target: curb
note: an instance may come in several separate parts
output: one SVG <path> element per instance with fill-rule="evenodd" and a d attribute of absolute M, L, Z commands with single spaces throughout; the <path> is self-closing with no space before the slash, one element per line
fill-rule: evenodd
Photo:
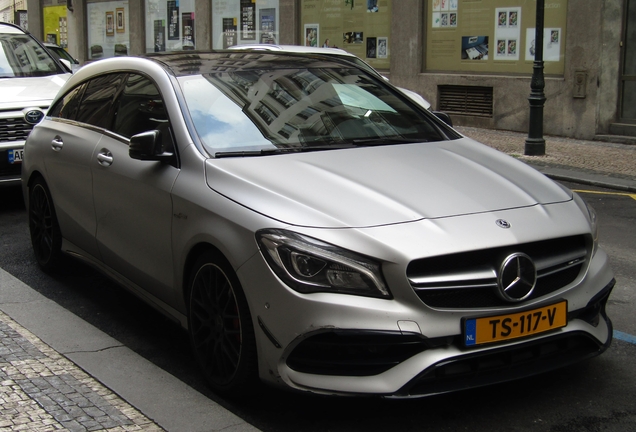
<path fill-rule="evenodd" d="M 89 375 L 103 385 L 106 389 L 97 390 L 99 386 L 76 386 L 86 399 L 99 394 L 105 400 L 124 400 L 123 405 L 128 404 L 140 413 L 145 430 L 190 431 L 258 432 L 256 428 L 126 347 L 119 342 L 34 290 L 4 270 L 0 268 L 0 323 L 5 327 L 13 329 L 14 338 L 8 338 L 4 331 L 1 342 L 16 344 L 10 340 L 18 340 L 20 344 L 37 347 L 25 351 L 24 359 L 0 358 L 11 367 L 19 367 L 25 363 L 51 362 L 43 357 L 56 359 L 61 358 L 62 375 Z M 63 404 L 69 410 L 57 418 L 53 412 L 58 405 L 44 406 L 39 403 L 37 390 L 30 392 L 21 391 L 18 385 L 10 385 L 10 397 L 21 405 L 36 405 L 50 424 L 83 420 L 87 412 L 81 412 L 83 403 L 72 399 Z M 0 421 L 19 421 L 23 430 L 32 430 L 28 425 L 36 420 L 15 410 L 6 414 L 3 403 L 3 414 Z M 40 382 L 47 379 L 48 367 L 31 367 L 29 373 L 32 380 Z M 46 387 L 62 394 L 69 390 L 62 380 L 55 380 L 54 384 Z M 125 418 L 116 413 L 117 418 L 126 423 Z M 128 430 L 125 425 L 119 425 L 121 431 Z M 16 376 L 23 377 L 24 373 L 16 372 Z M 68 411 L 78 412 L 75 417 Z M 34 388 L 28 382 L 25 387 Z"/>

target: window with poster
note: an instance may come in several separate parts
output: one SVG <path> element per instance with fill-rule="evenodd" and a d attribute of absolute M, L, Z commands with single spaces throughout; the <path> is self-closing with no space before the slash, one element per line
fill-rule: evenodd
<path fill-rule="evenodd" d="M 66 6 L 47 6 L 43 8 L 43 33 L 44 41 L 48 43 L 54 43 L 64 48 L 68 48 L 68 37 L 67 14 L 67 10 Z"/>
<path fill-rule="evenodd" d="M 343 49 L 363 59 L 376 69 L 388 70 L 390 65 L 389 40 L 392 9 L 393 0 L 340 0 L 334 1 L 312 0 L 301 0 L 301 40 L 304 45 L 323 47 L 335 47 Z"/>
<path fill-rule="evenodd" d="M 128 21 L 129 19 L 129 13 L 128 9 L 129 1 L 108 1 L 100 2 L 88 3 L 86 7 L 87 16 L 88 42 L 88 60 L 95 60 L 103 58 L 128 55 L 130 47 L 130 38 Z"/>
<path fill-rule="evenodd" d="M 145 0 L 146 22 L 146 52 L 178 51 L 179 50 L 192 50 L 196 48 L 195 31 L 195 0 Z"/>
<path fill-rule="evenodd" d="M 426 28 L 425 43 L 426 70 L 435 71 L 457 71 L 468 72 L 532 74 L 535 50 L 536 0 L 482 0 L 478 1 L 456 0 L 426 0 L 425 15 Z M 545 4 L 543 57 L 544 63 L 544 73 L 548 75 L 562 75 L 564 71 L 564 56 L 567 8 L 568 0 L 551 0 Z"/>
<path fill-rule="evenodd" d="M 279 44 L 279 0 L 237 0 L 233 1 L 221 0 L 212 0 L 212 43 L 214 49 L 224 49 L 233 45 L 256 44 Z"/>

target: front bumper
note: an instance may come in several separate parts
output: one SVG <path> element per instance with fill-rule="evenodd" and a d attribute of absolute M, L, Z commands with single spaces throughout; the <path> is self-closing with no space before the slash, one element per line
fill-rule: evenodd
<path fill-rule="evenodd" d="M 432 250 L 452 254 L 466 250 L 466 239 L 470 238 L 474 250 L 495 249 L 508 244 L 513 251 L 531 241 L 535 233 L 531 231 L 487 231 L 493 220 L 492 215 L 472 215 L 469 224 L 457 218 L 365 230 L 367 243 L 357 245 L 357 251 L 368 251 L 383 262 L 383 272 L 393 295 L 391 300 L 330 293 L 301 294 L 289 288 L 274 275 L 260 254 L 255 255 L 237 271 L 247 296 L 255 327 L 261 379 L 275 385 L 323 394 L 376 395 L 391 397 L 415 397 L 475 387 L 528 376 L 564 366 L 602 353 L 612 341 L 612 325 L 605 313 L 605 305 L 614 285 L 614 277 L 606 254 L 601 248 L 587 255 L 578 275 L 565 281 L 562 287 L 543 291 L 535 298 L 512 304 L 485 303 L 475 307 L 430 305 L 416 293 L 407 276 L 407 265 Z M 462 335 L 462 319 L 524 312 L 567 300 L 567 324 L 563 327 L 530 336 L 466 348 Z M 551 238 L 585 232 L 586 225 L 578 223 L 567 210 L 567 204 L 548 209 L 541 224 L 535 221 L 540 217 L 527 210 L 506 211 L 506 218 L 527 217 L 519 226 L 536 226 L 538 234 L 552 228 Z M 348 234 L 357 241 L 359 232 L 345 230 L 334 233 L 334 243 L 349 244 Z M 332 232 L 328 230 L 320 233 L 323 239 Z M 398 245 L 389 250 L 385 245 Z M 426 231 L 420 236 L 419 227 Z"/>
<path fill-rule="evenodd" d="M 605 311 L 605 306 L 615 282 L 604 264 L 595 265 L 599 271 L 593 279 L 609 277 L 610 281 L 582 307 L 568 311 L 568 326 L 544 334 L 480 347 L 468 348 L 464 346 L 459 324 L 461 313 L 446 313 L 454 316 L 456 332 L 451 335 L 428 337 L 432 332 L 423 321 L 411 321 L 412 310 L 390 301 L 343 296 L 352 303 L 330 306 L 330 314 L 323 309 L 321 320 L 302 307 L 273 311 L 274 302 L 262 301 L 259 306 L 251 304 L 255 322 L 261 379 L 272 384 L 321 394 L 374 395 L 389 397 L 417 397 L 477 387 L 526 377 L 556 369 L 600 354 L 608 348 L 612 339 L 612 324 Z M 431 311 L 428 321 L 434 327 L 439 311 Z M 378 310 L 376 306 L 382 302 L 392 310 Z M 324 321 L 324 325 L 311 325 L 311 316 L 317 322 Z M 606 255 L 601 251 L 597 259 L 606 260 Z"/>

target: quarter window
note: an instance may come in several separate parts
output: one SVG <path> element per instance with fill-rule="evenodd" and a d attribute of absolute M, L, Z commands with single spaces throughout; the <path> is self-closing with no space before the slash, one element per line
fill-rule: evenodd
<path fill-rule="evenodd" d="M 61 118 L 71 120 L 75 120 L 83 93 L 85 88 L 85 84 L 81 84 L 73 89 L 60 99 L 57 102 L 48 112 L 48 116 Z"/>

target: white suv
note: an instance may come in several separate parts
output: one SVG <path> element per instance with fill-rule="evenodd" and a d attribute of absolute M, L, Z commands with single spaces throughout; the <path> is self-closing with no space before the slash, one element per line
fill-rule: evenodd
<path fill-rule="evenodd" d="M 61 87 L 71 75 L 64 65 L 54 59 L 46 49 L 31 34 L 14 24 L 0 22 L 0 186 L 19 185 L 25 140 L 32 129 L 44 116 L 51 102 Z"/>

